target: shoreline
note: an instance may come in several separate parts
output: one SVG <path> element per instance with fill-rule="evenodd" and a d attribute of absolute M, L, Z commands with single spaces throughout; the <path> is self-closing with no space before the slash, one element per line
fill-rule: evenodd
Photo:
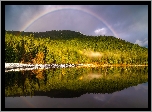
<path fill-rule="evenodd" d="M 89 64 L 83 64 L 85 65 L 77 66 L 78 68 L 81 67 L 137 67 L 135 66 L 140 67 L 143 66 L 141 67 L 147 66 L 149 65 L 103 65 Z"/>
<path fill-rule="evenodd" d="M 63 67 L 75 67 L 73 66 L 78 67 L 108 67 L 109 66 L 115 67 L 119 66 L 117 67 L 122 66 L 149 66 L 147 65 L 131 65 L 127 64 L 129 65 L 123 64 L 114 64 L 116 65 L 102 64 L 103 65 L 99 64 L 31 64 L 17 63 L 5 63 L 5 68 L 18 67 L 25 67 L 23 68 L 28 67 L 26 68 L 33 67 L 38 67 L 42 68 L 49 67 L 58 67 L 56 66 Z"/>
<path fill-rule="evenodd" d="M 54 68 L 52 69 L 57 68 L 67 68 L 71 67 L 82 68 L 83 66 L 83 68 L 87 67 L 85 68 L 94 67 L 124 67 L 133 66 L 131 67 L 135 66 L 140 67 L 138 66 L 142 67 L 140 66 L 144 67 L 142 66 L 149 66 L 147 65 L 110 65 L 106 64 L 102 65 L 96 64 L 76 64 L 78 65 L 74 64 L 31 64 L 15 63 L 5 63 L 5 72 L 14 71 L 19 71 L 28 70 L 32 70 L 41 69 L 41 70 L 45 69 L 49 69 Z"/>

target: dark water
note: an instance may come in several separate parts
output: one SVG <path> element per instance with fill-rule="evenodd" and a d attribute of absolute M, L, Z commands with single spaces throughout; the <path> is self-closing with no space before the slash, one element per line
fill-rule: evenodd
<path fill-rule="evenodd" d="M 14 72 L 5 72 L 5 107 L 8 108 L 148 108 L 148 67 L 118 67 L 116 68 L 63 68 L 59 69 L 41 70 L 28 71 Z"/>

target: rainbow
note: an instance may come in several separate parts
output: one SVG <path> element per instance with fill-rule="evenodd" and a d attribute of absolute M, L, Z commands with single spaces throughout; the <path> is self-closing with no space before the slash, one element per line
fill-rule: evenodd
<path fill-rule="evenodd" d="M 23 27 L 22 26 L 21 31 L 27 31 L 25 30 L 29 28 L 27 27 L 29 27 L 36 21 L 47 14 L 50 13 L 57 11 L 66 9 L 73 10 L 77 10 L 88 14 L 96 18 L 103 23 L 111 30 L 114 35 L 114 36 L 118 38 L 119 37 L 112 27 L 111 26 L 111 25 L 106 22 L 102 17 L 90 10 L 85 8 L 70 6 L 60 6 L 56 7 L 50 7 L 43 11 L 42 11 L 38 14 L 34 16 L 30 19 L 31 20 L 24 24 Z"/>
<path fill-rule="evenodd" d="M 36 106 L 35 106 L 26 99 L 28 97 L 25 98 L 24 96 L 20 96 L 20 97 L 28 106 L 32 108 L 36 108 Z"/>

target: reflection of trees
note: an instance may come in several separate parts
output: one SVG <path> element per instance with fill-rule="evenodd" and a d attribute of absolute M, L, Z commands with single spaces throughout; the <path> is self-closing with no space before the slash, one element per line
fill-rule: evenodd
<path fill-rule="evenodd" d="M 7 96 L 26 95 L 39 95 L 41 92 L 41 95 L 45 95 L 49 96 L 49 92 L 51 94 L 50 97 L 61 97 L 67 97 L 69 96 L 74 97 L 74 95 L 78 96 L 79 96 L 86 93 L 111 93 L 113 92 L 122 90 L 131 86 L 134 86 L 138 84 L 143 83 L 148 81 L 148 67 L 131 67 L 121 68 L 123 67 L 113 68 L 108 67 L 106 68 L 71 68 L 43 70 L 28 71 L 20 72 L 9 72 L 5 73 L 5 95 Z M 102 76 L 103 74 L 103 77 L 99 78 L 87 79 L 87 78 L 84 80 L 85 77 L 87 77 L 87 74 L 98 74 Z M 82 76 L 83 77 L 81 80 L 78 78 Z"/>
<path fill-rule="evenodd" d="M 104 75 L 105 78 L 107 74 L 107 68 L 105 68 Z"/>
<path fill-rule="evenodd" d="M 123 75 L 124 72 L 124 68 L 120 68 L 121 70 L 120 75 Z"/>
<path fill-rule="evenodd" d="M 25 89 L 25 84 L 26 76 L 24 74 L 24 70 L 22 73 L 23 75 L 18 75 L 18 78 L 21 80 L 18 80 L 18 85 L 22 84 L 21 86 L 22 88 L 23 93 L 24 91 L 26 88 Z M 19 76 L 20 76 L 20 77 L 19 78 Z"/>
<path fill-rule="evenodd" d="M 43 69 L 36 69 L 31 71 L 36 75 L 36 78 L 40 79 L 44 79 L 43 73 Z"/>
<path fill-rule="evenodd" d="M 47 72 L 45 71 L 43 72 L 44 78 L 44 83 L 46 86 L 47 82 Z M 37 80 L 38 80 L 38 79 L 37 78 Z"/>

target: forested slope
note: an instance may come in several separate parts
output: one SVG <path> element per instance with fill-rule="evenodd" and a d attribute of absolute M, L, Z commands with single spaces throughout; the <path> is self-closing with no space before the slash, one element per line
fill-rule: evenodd
<path fill-rule="evenodd" d="M 84 35 L 79 32 L 72 31 L 66 30 L 62 30 L 64 31 L 59 31 L 35 32 L 24 32 L 6 31 L 5 34 L 5 62 L 14 62 L 19 63 L 17 62 L 30 63 L 50 63 L 56 59 L 56 63 L 72 63 L 76 64 L 81 63 L 86 63 L 107 64 L 148 64 L 148 49 L 144 47 L 140 47 L 139 45 L 131 43 L 121 39 L 116 38 L 112 36 L 90 36 Z"/>

